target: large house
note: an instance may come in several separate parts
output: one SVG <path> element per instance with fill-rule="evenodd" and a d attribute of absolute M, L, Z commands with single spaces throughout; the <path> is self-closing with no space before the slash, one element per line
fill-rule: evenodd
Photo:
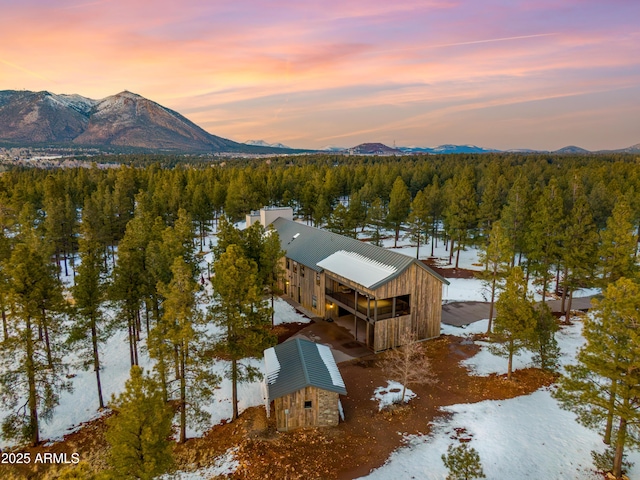
<path fill-rule="evenodd" d="M 341 319 L 352 322 L 355 339 L 365 344 L 375 352 L 381 351 L 401 345 L 403 336 L 411 333 L 416 340 L 434 338 L 440 335 L 442 287 L 447 281 L 419 260 L 381 247 L 293 221 L 292 209 L 272 209 L 261 211 L 264 225 L 272 224 L 279 234 L 282 249 L 286 252 L 283 260 L 285 273 L 281 286 L 284 294 L 317 316 L 329 320 Z M 253 213 L 254 221 L 258 214 Z"/>

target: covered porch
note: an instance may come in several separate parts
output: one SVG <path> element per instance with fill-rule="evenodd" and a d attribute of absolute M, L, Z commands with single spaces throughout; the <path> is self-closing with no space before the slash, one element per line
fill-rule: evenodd
<path fill-rule="evenodd" d="M 377 350 L 376 345 L 376 324 L 381 321 L 398 317 L 407 317 L 411 314 L 410 295 L 405 295 L 387 298 L 377 298 L 373 292 L 368 292 L 361 288 L 344 280 L 341 280 L 326 274 L 325 292 L 326 310 L 325 318 L 334 320 L 349 330 L 356 340 L 363 343 L 373 350 Z"/>

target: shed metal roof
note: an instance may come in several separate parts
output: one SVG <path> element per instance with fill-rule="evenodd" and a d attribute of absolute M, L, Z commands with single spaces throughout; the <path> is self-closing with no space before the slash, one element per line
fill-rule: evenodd
<path fill-rule="evenodd" d="M 308 386 L 312 386 L 344 395 L 347 393 L 341 376 L 329 347 L 299 338 L 294 338 L 265 351 L 265 360 L 274 353 L 277 359 L 278 367 L 278 372 L 273 372 L 273 362 L 266 366 L 268 377 L 267 385 L 269 394 L 269 399 L 273 400 L 297 391 Z M 321 354 L 319 348 L 327 349 L 328 353 Z"/>
<path fill-rule="evenodd" d="M 320 272 L 325 269 L 318 264 L 339 251 L 352 252 L 372 261 L 396 269 L 367 288 L 374 290 L 402 274 L 411 264 L 416 264 L 444 283 L 448 285 L 448 281 L 423 263 L 414 258 L 352 238 L 309 226 L 280 217 L 275 220 L 272 224 L 280 236 L 281 248 L 286 251 L 287 257 L 316 271 Z"/>

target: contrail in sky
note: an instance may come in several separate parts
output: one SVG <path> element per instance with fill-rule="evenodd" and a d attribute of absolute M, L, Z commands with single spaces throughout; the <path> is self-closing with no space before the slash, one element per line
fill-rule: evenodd
<path fill-rule="evenodd" d="M 33 76 L 49 82 L 53 82 L 56 83 L 54 81 L 48 78 L 37 73 L 20 66 L 11 62 L 4 60 L 0 58 L 0 62 L 4 64 Z"/>
<path fill-rule="evenodd" d="M 411 51 L 415 51 L 427 49 L 445 48 L 450 47 L 470 45 L 488 43 L 492 43 L 526 39 L 560 35 L 557 33 L 543 33 L 541 34 L 536 34 L 519 36 L 495 38 L 491 39 L 476 40 L 470 41 L 431 45 L 418 45 L 411 47 L 393 49 L 376 50 L 368 53 L 375 54 L 392 52 Z"/>
<path fill-rule="evenodd" d="M 464 42 L 460 42 L 447 44 L 443 44 L 430 46 L 422 46 L 422 48 L 435 48 L 444 47 L 459 46 L 477 44 L 496 42 L 515 40 L 533 38 L 558 35 L 558 33 L 546 33 L 542 34 L 538 34 L 521 36 L 507 37 L 498 38 L 472 41 Z"/>

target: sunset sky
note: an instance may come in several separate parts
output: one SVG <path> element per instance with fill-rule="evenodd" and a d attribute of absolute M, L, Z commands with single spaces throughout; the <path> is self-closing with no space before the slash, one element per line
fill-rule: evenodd
<path fill-rule="evenodd" d="M 181 1 L 0 0 L 0 89 L 21 89 L 80 95 L 100 99 L 127 89 L 179 112 L 209 132 L 232 140 L 262 139 L 301 148 L 320 148 L 327 145 L 350 146 L 365 142 L 427 146 L 454 143 L 505 149 L 516 148 L 556 149 L 574 144 L 591 150 L 626 147 L 640 142 L 640 0 L 392 0 L 255 1 L 185 0 Z"/>

